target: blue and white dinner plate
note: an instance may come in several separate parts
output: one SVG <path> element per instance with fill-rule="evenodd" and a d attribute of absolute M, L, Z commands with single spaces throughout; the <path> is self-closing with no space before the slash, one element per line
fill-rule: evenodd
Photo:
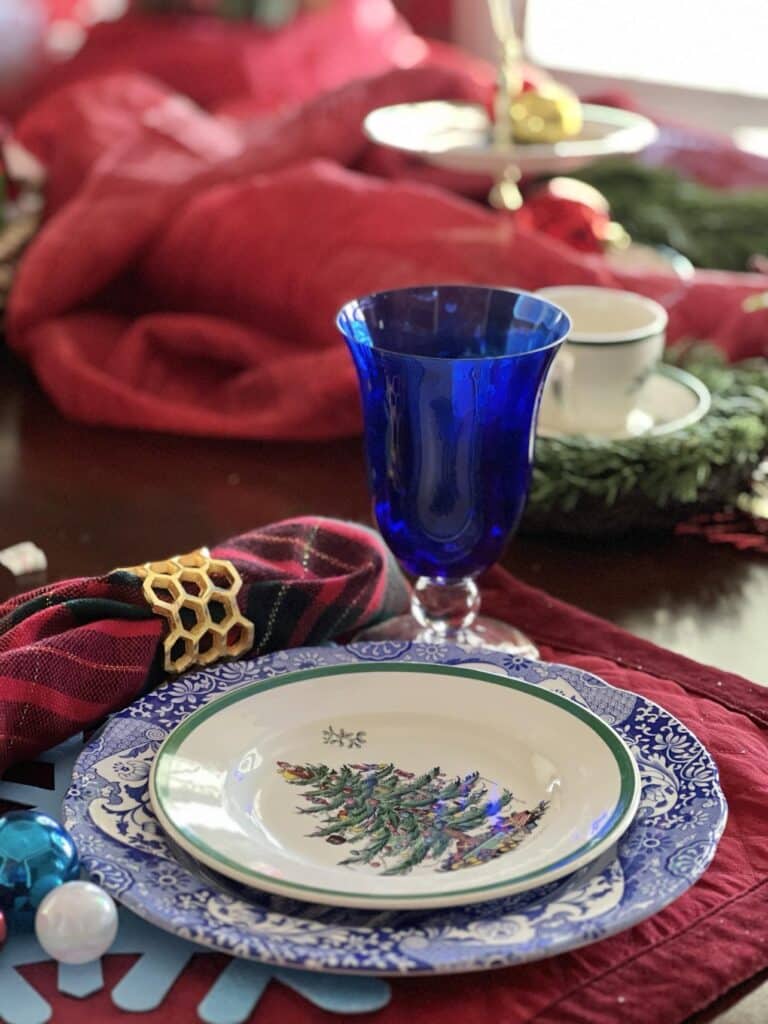
<path fill-rule="evenodd" d="M 65 822 L 74 835 L 85 869 L 121 902 L 157 926 L 218 951 L 281 965 L 343 973 L 402 975 L 470 971 L 530 961 L 573 949 L 630 927 L 666 906 L 694 883 L 710 863 L 726 821 L 727 810 L 714 762 L 695 736 L 663 709 L 639 696 L 616 689 L 582 670 L 489 653 L 439 646 L 389 642 L 280 652 L 255 661 L 223 665 L 182 677 L 116 715 L 79 758 L 65 803 Z M 175 728 L 193 712 L 234 687 L 299 671 L 362 664 L 443 664 L 504 675 L 564 697 L 594 713 L 617 732 L 638 764 L 642 790 L 637 815 L 618 843 L 569 876 L 519 894 L 451 909 L 365 910 L 323 906 L 251 889 L 226 879 L 198 863 L 170 840 L 152 811 L 148 780 L 156 752 Z M 307 781 L 317 800 L 333 800 L 331 793 L 292 770 L 285 780 L 290 784 Z M 331 722 L 326 726 L 338 735 L 342 728 Z M 346 834 L 336 827 L 324 837 Z"/>

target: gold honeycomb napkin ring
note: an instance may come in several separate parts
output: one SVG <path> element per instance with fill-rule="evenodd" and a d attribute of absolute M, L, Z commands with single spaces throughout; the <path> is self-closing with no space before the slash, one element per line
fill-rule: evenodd
<path fill-rule="evenodd" d="M 142 592 L 151 610 L 166 621 L 168 630 L 163 642 L 165 671 L 175 675 L 195 666 L 206 666 L 224 658 L 235 658 L 244 654 L 254 646 L 254 624 L 240 614 L 236 598 L 243 585 L 242 578 L 231 561 L 211 558 L 209 549 L 201 548 L 191 553 L 124 569 L 142 579 Z"/>

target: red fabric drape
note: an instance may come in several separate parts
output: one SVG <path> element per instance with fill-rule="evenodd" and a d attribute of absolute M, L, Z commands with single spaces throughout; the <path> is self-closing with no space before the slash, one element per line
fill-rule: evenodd
<path fill-rule="evenodd" d="M 768 350 L 768 309 L 745 313 L 743 300 L 767 287 L 765 276 L 700 271 L 690 283 L 665 275 L 614 273 L 600 256 L 581 254 L 441 187 L 447 179 L 369 146 L 359 126 L 366 112 L 379 105 L 438 97 L 487 100 L 492 79 L 489 70 L 445 47 L 431 49 L 400 20 L 387 0 L 340 0 L 326 11 L 304 16 L 279 34 L 239 30 L 221 22 L 130 19 L 97 30 L 80 56 L 65 67 L 18 125 L 17 139 L 40 158 L 48 170 L 49 219 L 22 261 L 7 317 L 10 343 L 31 365 L 60 410 L 83 421 L 194 434 L 273 438 L 328 438 L 357 432 L 359 423 L 354 373 L 333 324 L 334 311 L 349 297 L 379 288 L 441 280 L 489 283 L 530 289 L 565 282 L 627 287 L 662 300 L 670 312 L 670 337 L 713 338 L 735 359 Z M 744 161 L 727 145 L 707 139 L 708 166 L 744 175 Z M 691 141 L 665 137 L 663 159 L 690 151 Z"/>

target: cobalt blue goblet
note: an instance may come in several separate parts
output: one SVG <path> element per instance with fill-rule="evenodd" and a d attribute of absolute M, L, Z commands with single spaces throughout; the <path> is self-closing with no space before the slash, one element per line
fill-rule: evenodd
<path fill-rule="evenodd" d="M 478 617 L 480 599 L 475 577 L 498 559 L 520 519 L 529 486 L 538 407 L 548 368 L 571 327 L 564 311 L 539 296 L 508 289 L 462 285 L 434 285 L 384 291 L 348 302 L 336 318 L 355 362 L 362 397 L 366 451 L 375 515 L 381 534 L 404 569 L 415 578 L 411 613 L 366 631 L 367 639 L 405 639 L 488 647 L 536 656 L 536 648 L 511 625 Z"/>

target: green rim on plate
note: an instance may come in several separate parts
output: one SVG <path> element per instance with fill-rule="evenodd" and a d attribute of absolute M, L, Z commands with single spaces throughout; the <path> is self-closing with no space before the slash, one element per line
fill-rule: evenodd
<path fill-rule="evenodd" d="M 367 662 L 324 669 L 309 669 L 290 673 L 268 680 L 248 683 L 212 701 L 189 716 L 165 740 L 155 756 L 150 777 L 150 791 L 153 805 L 163 825 L 184 838 L 190 849 L 198 852 L 207 864 L 235 870 L 256 887 L 274 891 L 275 879 L 229 858 L 200 839 L 193 831 L 175 822 L 168 810 L 168 792 L 171 763 L 186 739 L 202 724 L 222 710 L 260 693 L 312 679 L 320 680 L 340 675 L 366 672 L 447 674 L 476 680 L 526 693 L 534 698 L 556 706 L 581 721 L 599 737 L 614 757 L 619 774 L 620 790 L 614 809 L 597 834 L 565 857 L 535 870 L 519 875 L 511 875 L 496 883 L 420 894 L 419 899 L 444 899 L 447 895 L 459 897 L 498 890 L 539 878 L 545 879 L 557 870 L 559 878 L 565 873 L 561 869 L 582 858 L 598 845 L 607 847 L 612 836 L 618 839 L 639 799 L 639 777 L 636 765 L 626 745 L 612 729 L 592 712 L 567 698 L 519 680 L 456 666 L 367 663 Z M 307 895 L 367 899 L 371 894 L 337 890 L 289 881 L 281 878 L 279 891 L 296 893 L 297 899 Z M 402 895 L 377 894 L 377 901 L 402 901 Z"/>

